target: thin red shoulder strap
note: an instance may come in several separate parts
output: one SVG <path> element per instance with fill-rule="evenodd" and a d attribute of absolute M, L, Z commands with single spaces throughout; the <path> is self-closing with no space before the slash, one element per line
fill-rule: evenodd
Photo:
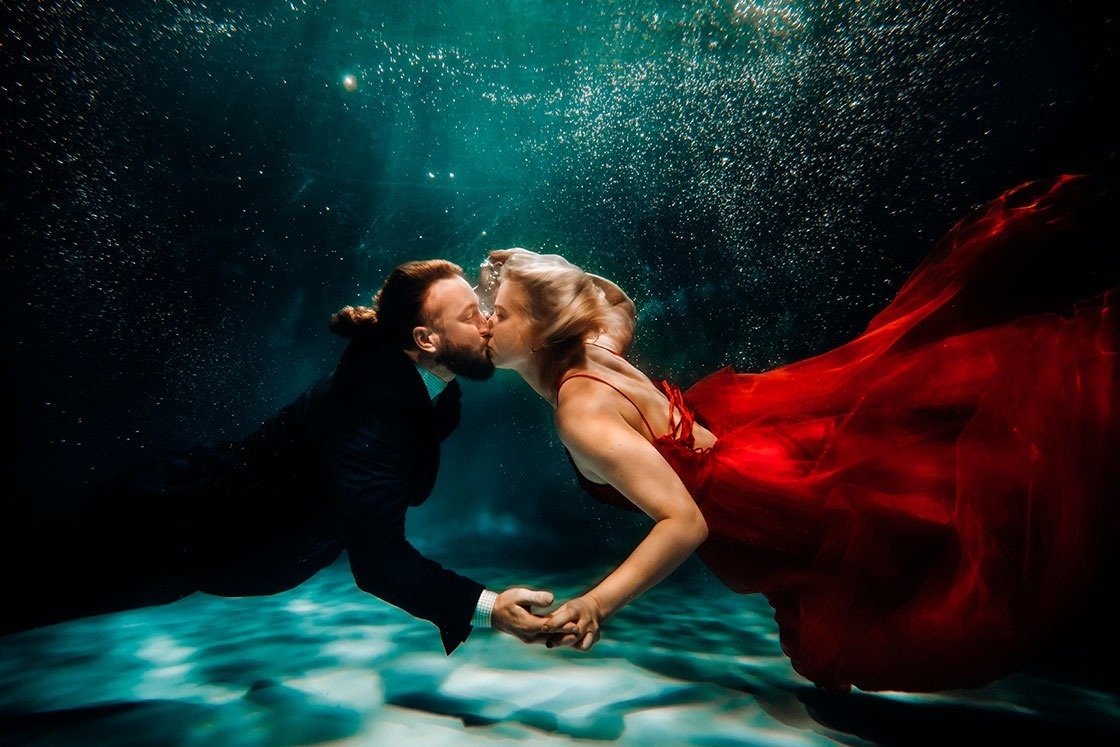
<path fill-rule="evenodd" d="M 624 398 L 635 408 L 647 429 L 651 438 L 656 438 L 656 434 L 641 410 L 622 390 L 609 382 L 603 379 L 590 374 L 575 373 L 568 376 L 561 380 L 557 388 L 557 398 L 559 398 L 559 390 L 566 381 L 576 378 L 585 378 L 602 383 L 618 392 Z"/>

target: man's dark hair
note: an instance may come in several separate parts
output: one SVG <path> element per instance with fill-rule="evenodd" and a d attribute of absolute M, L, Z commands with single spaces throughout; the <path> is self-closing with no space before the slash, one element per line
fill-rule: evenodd
<path fill-rule="evenodd" d="M 331 317 L 330 330 L 342 337 L 379 339 L 402 349 L 414 349 L 413 330 L 416 326 L 427 326 L 429 321 L 424 314 L 424 300 L 430 287 L 438 280 L 463 277 L 463 270 L 452 262 L 437 259 L 405 262 L 394 269 L 374 298 L 371 307 L 346 306 Z"/>

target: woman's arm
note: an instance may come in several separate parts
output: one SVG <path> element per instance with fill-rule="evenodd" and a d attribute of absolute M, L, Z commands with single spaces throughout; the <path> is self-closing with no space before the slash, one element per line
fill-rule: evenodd
<path fill-rule="evenodd" d="M 631 406 L 612 391 L 609 396 L 593 390 L 596 385 L 589 381 L 573 381 L 566 385 L 567 398 L 557 412 L 557 430 L 576 464 L 588 479 L 608 482 L 654 520 L 654 527 L 622 563 L 601 582 L 585 594 L 564 604 L 552 614 L 548 629 L 558 635 L 555 641 L 587 651 L 598 641 L 600 625 L 621 608 L 670 574 L 703 542 L 707 535 L 706 521 L 680 479 L 653 445 L 621 415 L 620 406 Z"/>

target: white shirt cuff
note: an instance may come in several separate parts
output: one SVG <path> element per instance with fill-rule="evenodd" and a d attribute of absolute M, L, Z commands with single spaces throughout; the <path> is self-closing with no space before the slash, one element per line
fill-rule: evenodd
<path fill-rule="evenodd" d="M 498 595 L 494 592 L 484 589 L 481 593 L 476 606 L 471 622 L 472 627 L 486 628 L 490 628 L 493 608 Z"/>

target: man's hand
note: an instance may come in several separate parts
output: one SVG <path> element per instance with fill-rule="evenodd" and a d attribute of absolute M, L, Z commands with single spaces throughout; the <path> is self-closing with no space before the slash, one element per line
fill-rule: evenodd
<path fill-rule="evenodd" d="M 542 625 L 549 618 L 532 614 L 531 607 L 546 607 L 552 604 L 554 600 L 553 593 L 546 591 L 539 591 L 522 588 L 511 588 L 498 594 L 491 616 L 491 627 L 514 636 L 527 643 L 544 642 L 546 638 L 541 631 Z"/>

